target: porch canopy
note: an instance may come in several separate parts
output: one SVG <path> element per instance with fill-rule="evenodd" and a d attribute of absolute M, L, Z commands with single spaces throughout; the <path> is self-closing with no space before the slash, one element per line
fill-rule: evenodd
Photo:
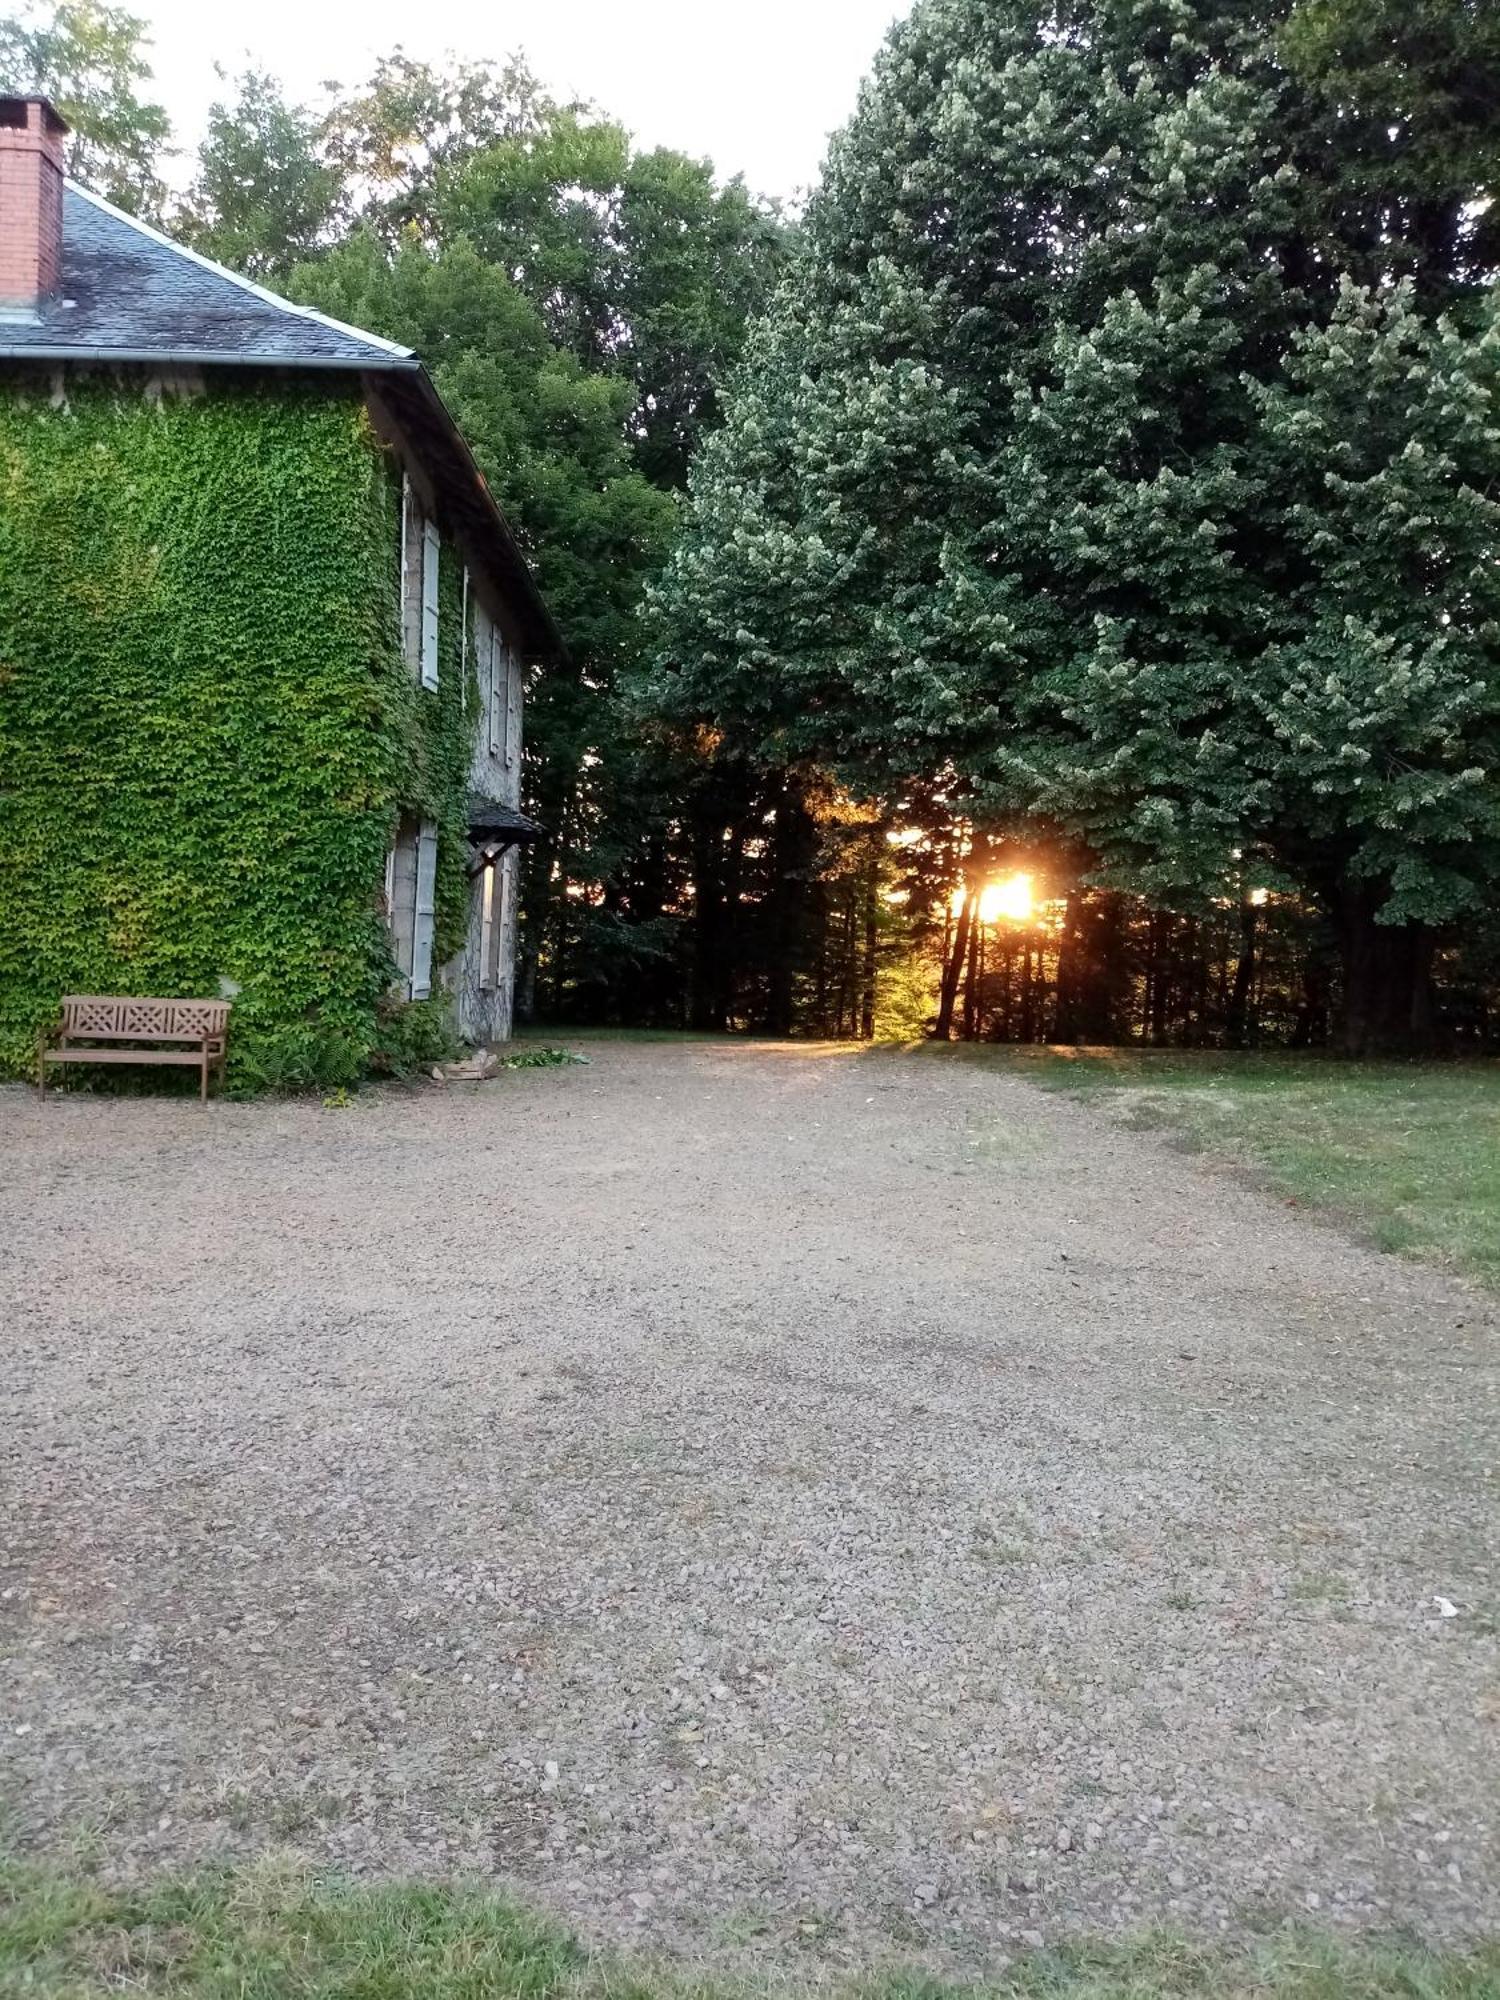
<path fill-rule="evenodd" d="M 488 864 L 510 848 L 535 844 L 546 837 L 541 825 L 518 810 L 476 794 L 470 795 L 468 817 L 468 839 L 477 852 L 475 870 Z"/>

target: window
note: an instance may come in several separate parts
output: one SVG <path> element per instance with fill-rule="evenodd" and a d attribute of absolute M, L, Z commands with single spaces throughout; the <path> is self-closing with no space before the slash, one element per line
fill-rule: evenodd
<path fill-rule="evenodd" d="M 497 892 L 497 862 L 491 858 L 484 866 L 481 879 L 480 988 L 486 991 L 493 990 L 496 983 L 495 971 L 498 954 L 497 921 L 500 897 Z"/>
<path fill-rule="evenodd" d="M 417 822 L 403 821 L 387 862 L 386 898 L 394 955 L 401 978 L 401 989 L 407 999 L 424 999 L 431 995 L 437 852 L 437 829 L 433 822 Z"/>
<path fill-rule="evenodd" d="M 427 999 L 432 992 L 432 962 L 434 933 L 437 848 L 437 831 L 434 822 L 421 822 L 417 836 L 409 998 L 413 1000 Z"/>
<path fill-rule="evenodd" d="M 425 515 L 408 478 L 403 483 L 401 537 L 402 643 L 407 664 L 427 688 L 438 687 L 438 605 L 440 538 L 435 524 Z"/>
<path fill-rule="evenodd" d="M 475 622 L 476 671 L 484 714 L 485 744 L 490 757 L 508 761 L 509 695 L 511 676 L 511 659 L 501 631 L 485 609 L 480 605 Z"/>
<path fill-rule="evenodd" d="M 519 764 L 521 748 L 523 688 L 520 660 L 509 658 L 505 682 L 506 715 L 504 730 L 504 761 L 507 769 L 513 769 Z M 514 786 L 512 792 L 514 802 Z"/>
<path fill-rule="evenodd" d="M 421 514 L 408 477 L 403 482 L 401 513 L 400 585 L 401 595 L 401 638 L 403 653 L 409 667 L 415 672 L 418 666 L 420 642 L 420 578 Z"/>

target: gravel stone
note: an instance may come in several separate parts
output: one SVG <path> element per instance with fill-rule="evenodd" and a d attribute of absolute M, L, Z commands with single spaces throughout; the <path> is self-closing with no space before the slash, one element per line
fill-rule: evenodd
<path fill-rule="evenodd" d="M 697 1956 L 983 1964 L 1014 1943 L 1172 1923 L 1212 1935 L 1319 1908 L 1319 1922 L 1458 1941 L 1500 1924 L 1497 1312 L 1475 1289 L 1368 1250 L 1162 1142 L 975 1063 L 824 1047 L 597 1041 L 588 1067 L 514 1073 L 479 1089 L 370 1090 L 347 1108 L 0 1092 L 0 1471 L 6 1534 L 0 1561 L 0 1807 L 30 1849 L 64 1854 L 86 1836 L 117 1873 L 290 1848 L 354 1874 L 486 1873 L 601 1938 L 635 1936 Z"/>

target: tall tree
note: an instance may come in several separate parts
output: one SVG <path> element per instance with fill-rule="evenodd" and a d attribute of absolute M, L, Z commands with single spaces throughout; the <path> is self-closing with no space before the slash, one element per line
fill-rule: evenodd
<path fill-rule="evenodd" d="M 297 263 L 308 259 L 334 231 L 347 198 L 339 170 L 324 159 L 318 145 L 318 123 L 309 113 L 287 102 L 276 79 L 251 68 L 238 77 L 234 101 L 213 104 L 192 185 L 175 223 L 197 249 L 230 267 L 260 279 L 283 279 Z"/>
<path fill-rule="evenodd" d="M 125 10 L 96 0 L 57 0 L 54 5 L 0 18 L 0 89 L 49 95 L 71 128 L 65 156 L 69 175 L 133 214 L 159 216 L 167 192 L 160 170 L 170 144 L 171 124 L 163 107 L 138 93 L 152 80 L 145 21 Z"/>
<path fill-rule="evenodd" d="M 440 233 L 465 235 L 514 278 L 544 313 L 553 337 L 586 366 L 630 379 L 636 392 L 630 428 L 638 460 L 655 485 L 681 488 L 692 452 L 717 421 L 717 385 L 740 358 L 748 320 L 765 304 L 784 264 L 789 233 L 777 207 L 752 197 L 739 179 L 719 188 L 711 164 L 663 149 L 636 154 L 624 127 L 568 109 L 548 117 L 540 131 L 521 132 L 472 153 L 441 176 L 433 207 Z"/>
<path fill-rule="evenodd" d="M 1479 324 L 1488 277 L 1471 153 L 1447 159 L 1422 120 L 1433 92 L 1410 97 L 1408 158 L 1424 162 L 1421 199 L 1387 200 L 1368 180 L 1369 121 L 1346 115 L 1352 84 L 1307 53 L 1293 73 L 1280 48 L 1288 5 L 1270 0 L 921 0 L 893 38 L 808 216 L 808 251 L 743 373 L 726 428 L 701 457 L 691 523 L 661 596 L 664 702 L 768 750 L 824 757 L 866 792 L 923 777 L 998 831 L 1031 814 L 1086 838 L 1103 879 L 1190 909 L 1224 898 L 1253 861 L 1306 885 L 1342 921 L 1349 1039 L 1357 1045 L 1421 1030 L 1425 927 L 1485 896 L 1496 862 L 1475 772 L 1493 771 L 1500 676 L 1489 595 L 1462 580 L 1494 531 L 1486 509 L 1500 485 L 1491 336 L 1472 349 L 1433 321 L 1440 304 Z M 1305 743 L 1315 661 L 1341 723 Z M 1433 203 L 1459 219 L 1445 234 L 1432 226 Z"/>
<path fill-rule="evenodd" d="M 399 48 L 378 63 L 367 83 L 346 90 L 334 84 L 335 98 L 322 127 L 325 158 L 353 194 L 362 221 L 390 244 L 412 229 L 431 242 L 434 192 L 440 179 L 470 155 L 522 135 L 538 133 L 558 109 L 520 56 L 502 63 L 466 62 L 439 68 L 409 56 Z"/>

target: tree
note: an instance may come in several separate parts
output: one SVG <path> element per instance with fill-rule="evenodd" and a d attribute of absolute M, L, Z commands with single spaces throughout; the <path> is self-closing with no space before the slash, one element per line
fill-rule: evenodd
<path fill-rule="evenodd" d="M 433 196 L 439 180 L 472 154 L 526 134 L 536 134 L 558 109 L 519 56 L 502 64 L 466 62 L 439 70 L 398 50 L 378 64 L 367 84 L 337 95 L 322 127 L 324 158 L 346 187 L 357 191 L 360 219 L 390 244 L 411 230 L 431 242 Z"/>
<path fill-rule="evenodd" d="M 767 302 L 785 259 L 788 232 L 776 206 L 754 199 L 738 179 L 719 189 L 711 165 L 664 149 L 637 155 L 623 126 L 568 110 L 548 115 L 540 130 L 523 131 L 472 152 L 441 176 L 433 207 L 440 234 L 464 234 L 517 282 L 544 315 L 553 338 L 587 367 L 629 378 L 636 391 L 630 426 L 638 460 L 655 485 L 681 488 L 692 451 L 717 421 L 716 386 L 740 358 L 748 319 Z"/>
<path fill-rule="evenodd" d="M 160 169 L 172 132 L 163 106 L 139 97 L 138 87 L 151 81 L 144 21 L 123 9 L 92 0 L 58 0 L 49 10 L 0 17 L 0 88 L 11 92 L 47 94 L 70 126 L 65 162 L 70 176 L 128 211 L 150 217 L 159 216 L 166 192 Z"/>
<path fill-rule="evenodd" d="M 1500 13 L 1486 0 L 1297 0 L 1281 34 L 1280 49 L 1291 70 L 1335 115 L 1341 178 L 1370 215 L 1369 239 L 1397 250 L 1394 275 L 1411 275 L 1424 287 L 1443 295 L 1457 270 L 1463 280 L 1480 279 L 1500 261 L 1500 216 L 1493 205 L 1500 190 Z"/>
<path fill-rule="evenodd" d="M 871 798 L 921 780 L 998 838 L 1051 824 L 1087 844 L 1096 879 L 1191 913 L 1237 897 L 1247 868 L 1308 889 L 1340 923 L 1350 1044 L 1421 1034 L 1427 927 L 1482 898 L 1499 864 L 1474 772 L 1493 772 L 1499 675 L 1489 592 L 1462 579 L 1495 543 L 1488 501 L 1500 483 L 1491 338 L 1474 347 L 1434 317 L 1441 305 L 1476 326 L 1484 316 L 1475 147 L 1448 160 L 1427 121 L 1436 91 L 1410 96 L 1408 160 L 1422 162 L 1421 199 L 1375 199 L 1369 119 L 1347 115 L 1354 83 L 1328 70 L 1304 12 L 1296 71 L 1280 51 L 1288 8 L 1274 0 L 922 0 L 894 35 L 808 214 L 807 249 L 738 380 L 726 426 L 699 459 L 689 527 L 660 594 L 662 702 L 684 718 L 697 714 L 762 756 L 817 757 Z M 1432 226 L 1433 203 L 1462 218 L 1446 235 Z M 1390 110 L 1361 70 L 1372 119 Z"/>
<path fill-rule="evenodd" d="M 1268 484 L 1284 499 L 1278 510 L 1299 579 L 1285 638 L 1265 649 L 1243 691 L 1246 710 L 1237 733 L 1272 779 L 1273 813 L 1266 838 L 1337 919 L 1344 949 L 1346 1042 L 1353 1049 L 1426 1043 L 1432 1026 L 1430 968 L 1441 930 L 1483 916 L 1500 875 L 1500 597 L 1500 299 L 1490 298 L 1477 339 L 1422 316 L 1410 281 L 1389 292 L 1347 288 L 1331 325 L 1298 335 L 1278 381 L 1259 392 Z"/>
<path fill-rule="evenodd" d="M 252 69 L 239 76 L 234 103 L 216 102 L 211 109 L 194 181 L 177 220 L 183 234 L 197 249 L 236 270 L 260 279 L 284 278 L 297 263 L 310 257 L 332 232 L 340 218 L 346 196 L 338 170 L 326 162 L 319 151 L 317 122 L 305 111 L 286 103 L 276 79 Z"/>

